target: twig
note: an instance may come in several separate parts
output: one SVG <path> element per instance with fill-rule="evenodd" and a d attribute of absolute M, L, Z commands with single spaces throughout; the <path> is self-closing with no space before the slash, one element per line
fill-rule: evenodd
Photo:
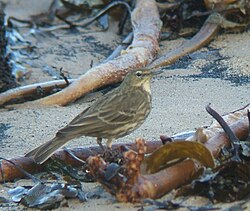
<path fill-rule="evenodd" d="M 211 105 L 207 105 L 206 107 L 206 111 L 214 118 L 216 119 L 225 132 L 228 136 L 231 143 L 232 148 L 234 152 L 234 158 L 238 160 L 240 160 L 239 153 L 239 143 L 240 141 L 235 135 L 229 126 L 225 121 L 221 115 L 220 115 L 214 110 L 209 106 Z"/>
<path fill-rule="evenodd" d="M 68 79 L 63 72 L 63 68 L 61 66 L 60 71 L 60 75 L 65 81 L 68 87 L 69 83 L 70 84 Z"/>
<path fill-rule="evenodd" d="M 233 113 L 243 110 L 249 106 L 250 106 L 250 103 L 248 103 L 248 104 L 242 107 L 231 112 L 229 113 Z"/>
<path fill-rule="evenodd" d="M 207 105 L 206 107 L 206 111 L 214 118 L 216 119 L 221 126 L 228 136 L 232 143 L 233 144 L 235 144 L 239 142 L 239 140 L 235 135 L 228 125 L 225 121 L 222 116 L 213 109 L 209 106 L 211 105 Z"/>
<path fill-rule="evenodd" d="M 111 9 L 114 7 L 121 5 L 125 7 L 127 10 L 129 15 L 130 13 L 131 15 L 131 10 L 129 4 L 123 1 L 121 1 L 117 0 L 119 1 L 114 1 L 109 4 L 104 8 L 92 17 L 88 18 L 86 18 L 75 23 L 69 21 L 64 19 L 58 15 L 57 14 L 57 18 L 65 22 L 65 23 L 48 27 L 39 27 L 39 30 L 46 32 L 49 32 L 61 29 L 67 29 L 75 27 L 85 27 L 89 25 L 95 21 L 103 15 L 107 13 Z M 8 24 L 10 25 L 14 25 L 10 22 L 13 21 L 14 21 L 27 24 L 33 27 L 38 27 L 36 23 L 30 20 L 22 20 L 11 16 L 11 17 L 8 18 Z M 53 12 L 53 5 L 51 5 L 49 11 L 50 9 L 50 14 L 49 14 L 51 17 L 51 12 Z"/>
<path fill-rule="evenodd" d="M 131 12 L 129 4 L 123 1 L 113 1 L 113 2 L 109 4 L 103 9 L 95 15 L 92 17 L 79 21 L 75 23 L 69 21 L 64 19 L 63 21 L 67 22 L 65 23 L 67 24 L 56 25 L 48 28 L 42 27 L 38 28 L 43 31 L 48 32 L 60 29 L 65 29 L 75 27 L 85 27 L 89 25 L 99 18 L 100 17 L 105 14 L 111 9 L 116 6 L 121 5 L 125 6 L 129 14 L 131 14 Z"/>

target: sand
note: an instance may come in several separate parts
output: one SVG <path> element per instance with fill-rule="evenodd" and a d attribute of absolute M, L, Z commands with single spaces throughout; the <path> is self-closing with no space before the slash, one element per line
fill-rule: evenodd
<path fill-rule="evenodd" d="M 193 130 L 198 127 L 210 125 L 212 118 L 205 112 L 205 106 L 209 103 L 221 114 L 229 112 L 242 107 L 250 102 L 250 30 L 239 34 L 221 34 L 209 45 L 168 67 L 162 74 L 155 77 L 152 82 L 153 107 L 151 113 L 143 125 L 131 134 L 116 141 L 125 142 L 132 141 L 137 137 L 142 137 L 148 140 L 158 140 L 161 134 L 172 135 L 179 132 Z M 94 25 L 77 33 L 72 33 L 62 30 L 46 36 L 39 35 L 33 36 L 25 34 L 24 38 L 30 41 L 36 46 L 35 55 L 39 55 L 37 59 L 26 58 L 22 63 L 31 73 L 31 77 L 21 82 L 22 85 L 43 81 L 52 80 L 55 75 L 53 71 L 53 77 L 46 72 L 46 68 L 52 70 L 63 68 L 72 78 L 76 78 L 88 70 L 92 59 L 95 66 L 107 57 L 123 38 L 114 33 L 117 29 L 117 25 L 113 24 L 108 31 L 102 32 L 99 27 Z M 0 156 L 7 158 L 21 156 L 30 150 L 53 137 L 58 130 L 64 126 L 86 107 L 104 93 L 100 91 L 86 96 L 76 102 L 64 107 L 25 109 L 8 111 L 3 109 L 0 112 Z M 100 199 L 91 199 L 86 202 L 82 203 L 77 200 L 68 200 L 68 207 L 59 210 L 79 209 L 98 210 L 138 210 L 140 205 L 127 204 L 117 202 L 114 197 L 104 191 L 98 183 L 83 184 L 84 188 L 91 193 L 99 192 Z M 48 1 L 42 5 L 33 5 L 27 14 L 25 7 L 30 1 L 12 0 L 7 5 L 6 12 L 8 16 L 13 15 L 23 19 L 27 18 L 31 14 L 36 14 L 44 9 L 46 11 Z M 97 144 L 93 138 L 82 137 L 69 143 L 67 147 L 90 145 Z M 161 50 L 160 55 L 180 44 L 184 39 L 161 42 Z M 191 197 L 186 199 L 185 203 L 204 204 L 208 203 L 207 199 L 199 197 Z M 0 209 L 21 210 L 26 209 L 21 205 L 11 203 L 4 207 L 0 204 Z M 0 185 L 0 195 L 6 196 L 7 187 Z M 222 209 L 232 204 L 219 204 Z M 248 207 L 250 210 L 250 202 L 248 198 Z"/>

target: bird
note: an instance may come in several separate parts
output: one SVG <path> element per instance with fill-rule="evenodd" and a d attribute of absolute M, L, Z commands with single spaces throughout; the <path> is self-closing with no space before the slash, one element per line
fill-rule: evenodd
<path fill-rule="evenodd" d="M 116 88 L 102 96 L 91 105 L 85 109 L 78 115 L 66 126 L 58 131 L 53 139 L 45 143 L 26 154 L 25 157 L 31 157 L 36 163 L 41 164 L 45 162 L 55 151 L 64 145 L 70 140 L 84 136 L 93 137 L 97 137 L 97 142 L 103 149 L 102 139 L 107 139 L 106 146 L 111 149 L 112 141 L 119 138 L 127 135 L 142 125 L 142 124 L 148 116 L 151 110 L 152 99 L 151 94 L 151 80 L 154 75 L 161 73 L 161 71 L 158 71 L 144 68 L 131 71 L 127 74 L 121 84 Z"/>

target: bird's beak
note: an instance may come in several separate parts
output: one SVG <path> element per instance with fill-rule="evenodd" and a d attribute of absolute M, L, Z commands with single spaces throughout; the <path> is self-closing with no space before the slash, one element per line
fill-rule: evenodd
<path fill-rule="evenodd" d="M 151 72 L 151 73 L 153 76 L 156 75 L 163 73 L 163 70 L 152 69 Z"/>

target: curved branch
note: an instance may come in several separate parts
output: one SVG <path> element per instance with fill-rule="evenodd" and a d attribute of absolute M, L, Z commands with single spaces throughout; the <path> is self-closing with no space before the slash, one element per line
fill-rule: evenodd
<path fill-rule="evenodd" d="M 138 0 L 135 8 L 133 11 L 131 16 L 133 28 L 133 42 L 120 56 L 115 59 L 99 65 L 91 69 L 71 84 L 71 85 L 59 92 L 44 98 L 22 104 L 22 106 L 34 106 L 65 105 L 79 98 L 85 94 L 98 88 L 115 83 L 120 82 L 127 73 L 131 70 L 144 67 L 152 61 L 158 53 L 159 47 L 158 41 L 162 24 L 159 15 L 155 1 L 151 0 Z"/>
<path fill-rule="evenodd" d="M 165 66 L 172 64 L 180 58 L 201 48 L 208 44 L 217 34 L 220 28 L 221 21 L 219 21 L 218 15 L 220 14 L 214 13 L 207 18 L 207 19 L 202 27 L 196 35 L 189 40 L 185 41 L 182 45 L 171 51 L 165 55 L 157 59 L 152 63 L 148 66 L 151 68 L 155 68 Z"/>
<path fill-rule="evenodd" d="M 145 17 L 138 18 L 136 17 L 148 12 L 142 8 L 139 13 L 138 9 L 133 11 L 132 17 L 134 25 L 134 30 L 135 36 L 133 42 L 122 55 L 111 61 L 106 59 L 105 63 L 91 69 L 68 88 L 58 93 L 36 101 L 26 103 L 23 105 L 64 105 L 76 99 L 93 90 L 113 83 L 120 82 L 125 74 L 132 69 L 145 66 L 152 61 L 158 50 L 158 40 L 153 37 L 158 38 L 159 34 L 159 27 L 160 23 L 155 16 L 151 21 L 149 17 L 145 18 Z M 182 45 L 156 60 L 147 67 L 149 68 L 155 68 L 170 65 L 183 56 L 199 49 L 206 45 L 216 36 L 221 24 L 221 17 L 216 13 L 214 13 L 209 16 L 201 29 L 194 37 L 189 40 L 185 41 Z M 0 105 L 3 105 L 8 100 L 18 95 L 23 96 L 19 92 L 18 88 L 12 91 L 0 94 Z M 151 23 L 147 29 L 144 28 L 147 22 Z M 139 26 L 144 19 L 147 20 L 139 28 Z M 139 9 L 140 0 L 137 6 Z M 14 96 L 7 96 L 10 94 Z M 152 24 L 154 28 L 151 27 Z"/>

